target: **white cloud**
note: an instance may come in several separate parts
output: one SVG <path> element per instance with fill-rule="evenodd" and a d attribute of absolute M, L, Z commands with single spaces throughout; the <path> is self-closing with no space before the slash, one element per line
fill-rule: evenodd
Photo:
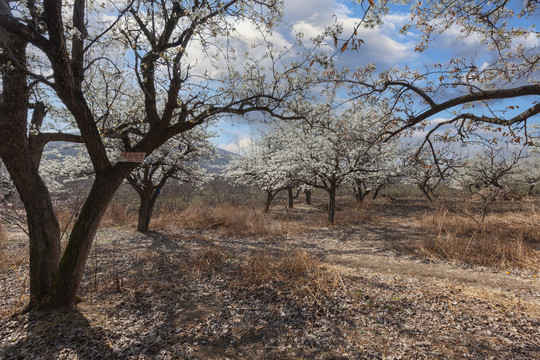
<path fill-rule="evenodd" d="M 333 14 L 339 18 L 351 15 L 352 13 L 351 9 L 344 4 L 334 0 L 285 0 L 284 7 L 285 20 L 295 22 L 301 20 L 316 24 L 326 24 Z"/>
<path fill-rule="evenodd" d="M 357 52 L 350 51 L 339 55 L 338 60 L 340 65 L 346 65 L 354 67 L 372 62 L 378 65 L 387 66 L 398 65 L 418 56 L 414 51 L 416 41 L 415 34 L 404 35 L 399 34 L 399 30 L 409 19 L 408 14 L 396 13 L 383 16 L 383 26 L 368 29 L 361 27 L 358 31 L 357 38 L 362 39 L 363 43 Z M 360 18 L 349 16 L 353 13 L 337 9 L 341 12 L 339 16 L 334 16 L 336 10 L 329 7 L 325 15 L 325 20 L 320 15 L 314 19 L 309 17 L 295 21 L 292 27 L 293 32 L 303 32 L 305 39 L 310 39 L 323 33 L 325 26 L 333 25 L 336 20 L 343 25 L 343 38 L 346 38 L 353 33 L 355 27 L 361 20 Z M 327 49 L 335 50 L 332 40 L 328 39 L 326 46 Z"/>
<path fill-rule="evenodd" d="M 232 141 L 226 144 L 218 144 L 218 147 L 231 152 L 238 153 L 247 150 L 251 147 L 253 146 L 254 142 L 252 138 L 245 136 L 241 136 L 238 140 Z"/>

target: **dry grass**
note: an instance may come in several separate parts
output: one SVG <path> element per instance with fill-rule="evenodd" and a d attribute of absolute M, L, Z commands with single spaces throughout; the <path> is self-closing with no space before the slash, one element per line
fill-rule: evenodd
<path fill-rule="evenodd" d="M 487 215 L 483 222 L 469 216 L 453 214 L 443 211 L 439 211 L 429 215 L 422 216 L 418 221 L 419 225 L 426 229 L 434 236 L 425 237 L 420 245 L 420 250 L 429 256 L 441 257 L 447 259 L 463 261 L 467 263 L 491 266 L 528 268 L 534 270 L 540 269 L 540 215 L 534 211 L 525 210 L 518 212 L 509 212 Z"/>
<path fill-rule="evenodd" d="M 175 213 L 163 213 L 156 216 L 151 223 L 151 227 L 158 230 L 168 230 L 175 226 L 180 226 L 187 229 L 219 229 L 228 235 L 245 235 L 266 234 L 266 229 L 262 215 L 257 213 L 254 209 L 243 207 L 235 207 L 228 205 L 220 205 L 216 207 L 212 207 L 201 204 L 193 204 L 183 211 Z"/>
<path fill-rule="evenodd" d="M 64 232 L 69 233 L 72 229 L 78 214 L 77 215 L 77 211 L 64 209 L 64 210 L 57 211 L 57 219 L 58 219 L 61 231 Z"/>
<path fill-rule="evenodd" d="M 109 206 L 107 210 L 101 223 L 102 226 L 121 226 L 129 224 L 134 220 L 129 217 L 129 208 L 119 203 L 120 202 L 113 201 Z"/>
<path fill-rule="evenodd" d="M 191 256 L 189 263 L 190 269 L 194 272 L 198 274 L 207 273 L 213 273 L 217 270 L 221 268 L 229 257 L 222 249 L 215 247 L 205 248 L 198 251 Z"/>
<path fill-rule="evenodd" d="M 361 203 L 354 203 L 351 208 L 336 214 L 336 225 L 362 225 L 376 221 L 381 218 L 373 213 L 372 209 L 373 205 L 372 201 L 368 200 L 365 200 Z"/>
<path fill-rule="evenodd" d="M 300 221 L 292 219 L 285 219 L 273 222 L 270 216 L 259 212 L 252 207 L 236 206 L 225 204 L 214 207 L 203 204 L 193 204 L 183 211 L 175 213 L 162 213 L 154 217 L 151 224 L 151 228 L 158 230 L 169 230 L 177 226 L 188 229 L 196 229 L 203 230 L 216 229 L 225 235 L 232 236 L 262 236 L 271 235 L 294 234 L 300 233 L 308 230 L 308 227 Z"/>
<path fill-rule="evenodd" d="M 11 270 L 18 269 L 27 265 L 28 260 L 28 256 L 26 248 L 22 246 L 8 246 L 12 243 L 7 244 L 10 240 L 4 227 L 0 223 L 0 270 L 4 270 L 10 268 Z"/>
<path fill-rule="evenodd" d="M 254 254 L 248 257 L 242 265 L 238 285 L 243 287 L 256 286 L 269 286 L 273 289 L 281 293 L 294 293 L 300 297 L 309 298 L 316 304 L 321 305 L 321 299 L 324 295 L 328 294 L 339 286 L 339 275 L 334 271 L 330 271 L 327 266 L 305 251 L 293 251 L 291 252 L 285 252 L 276 257 L 266 254 Z"/>

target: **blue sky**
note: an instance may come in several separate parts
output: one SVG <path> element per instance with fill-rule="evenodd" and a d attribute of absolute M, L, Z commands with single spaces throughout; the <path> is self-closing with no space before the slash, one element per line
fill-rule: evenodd
<path fill-rule="evenodd" d="M 337 64 L 341 66 L 348 66 L 352 68 L 364 65 L 372 61 L 380 71 L 390 67 L 401 67 L 407 65 L 412 68 L 423 69 L 436 63 L 445 64 L 451 57 L 474 58 L 481 64 L 494 59 L 493 55 L 486 51 L 485 47 L 481 45 L 478 37 L 471 36 L 461 40 L 458 27 L 438 36 L 437 40 L 426 52 L 420 53 L 415 52 L 415 47 L 419 40 L 420 34 L 413 30 L 404 35 L 399 33 L 399 29 L 410 19 L 409 6 L 392 6 L 389 14 L 383 17 L 384 25 L 374 29 L 360 29 L 358 36 L 365 42 L 358 51 L 348 51 L 338 55 Z M 284 39 L 290 39 L 294 31 L 303 31 L 306 39 L 321 33 L 325 25 L 333 24 L 336 18 L 343 24 L 346 33 L 351 30 L 362 14 L 359 6 L 350 1 L 324 0 L 285 0 L 284 24 L 279 27 L 278 31 Z M 237 151 L 250 144 L 250 139 L 256 132 L 257 124 L 239 120 L 232 126 L 230 121 L 217 123 L 216 130 L 217 134 L 216 143 L 219 147 L 232 151 Z M 507 101 L 507 105 L 520 105 L 521 110 L 525 108 L 532 98 Z M 540 39 L 529 39 L 530 45 L 540 46 Z M 445 113 L 437 114 L 437 118 L 445 118 Z"/>

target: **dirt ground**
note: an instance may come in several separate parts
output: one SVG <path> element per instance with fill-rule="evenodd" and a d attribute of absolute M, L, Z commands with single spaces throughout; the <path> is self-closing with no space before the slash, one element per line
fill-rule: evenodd
<path fill-rule="evenodd" d="M 177 228 L 140 234 L 131 226 L 102 228 L 90 256 L 80 293 L 83 300 L 74 309 L 49 313 L 18 314 L 27 300 L 27 240 L 13 229 L 1 250 L 5 260 L 0 270 L 0 359 L 379 359 L 540 359 L 540 274 L 532 270 L 481 267 L 423 257 L 410 250 L 411 244 L 429 234 L 415 223 L 414 218 L 431 210 L 421 202 L 403 202 L 397 205 L 386 199 L 364 210 L 372 215 L 359 223 L 346 223 L 332 227 L 314 226 L 302 233 L 235 237 L 225 235 L 218 230 L 188 230 Z M 303 204 L 287 212 L 287 217 L 299 221 L 320 209 Z M 282 209 L 275 209 L 266 221 L 283 221 Z"/>

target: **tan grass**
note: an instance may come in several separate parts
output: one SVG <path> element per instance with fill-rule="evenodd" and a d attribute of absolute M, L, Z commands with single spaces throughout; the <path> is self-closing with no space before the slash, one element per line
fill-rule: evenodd
<path fill-rule="evenodd" d="M 324 308 L 323 304 L 322 297 L 334 290 L 339 286 L 339 275 L 334 271 L 329 270 L 327 266 L 305 251 L 294 251 L 290 252 L 284 252 L 278 256 L 273 256 L 266 254 L 254 254 L 248 257 L 244 262 L 241 268 L 238 285 L 244 287 L 269 285 L 275 290 L 282 293 L 293 293 L 300 297 L 308 298 L 318 305 Z"/>
<path fill-rule="evenodd" d="M 341 226 L 346 225 L 351 226 L 369 224 L 377 221 L 381 219 L 381 217 L 377 215 L 371 210 L 361 207 L 353 206 L 351 207 L 347 207 L 342 210 L 336 212 L 334 225 Z M 312 213 L 308 221 L 313 227 L 324 227 L 328 226 L 328 214 L 326 210 L 325 212 Z"/>
<path fill-rule="evenodd" d="M 424 238 L 420 245 L 420 250 L 426 255 L 461 261 L 468 263 L 490 266 L 527 268 L 535 270 L 540 269 L 540 215 L 530 211 L 498 213 L 486 216 L 483 222 L 475 218 L 465 215 L 451 214 L 445 211 L 440 211 L 421 217 L 418 221 L 419 225 L 428 230 L 431 235 Z"/>
<path fill-rule="evenodd" d="M 215 247 L 201 249 L 194 254 L 190 257 L 189 265 L 191 270 L 197 273 L 206 273 L 210 272 L 212 273 L 222 267 L 225 261 L 229 257 L 222 249 Z"/>
<path fill-rule="evenodd" d="M 371 223 L 376 221 L 381 218 L 376 215 L 370 210 L 368 206 L 360 204 L 360 205 L 339 213 L 336 216 L 335 221 L 337 225 L 361 225 Z"/>
<path fill-rule="evenodd" d="M 266 234 L 266 229 L 262 215 L 258 213 L 253 209 L 245 207 L 236 207 L 229 205 L 220 205 L 216 207 L 212 207 L 204 204 L 194 204 L 189 206 L 186 210 L 176 213 L 162 213 L 154 219 L 151 225 L 154 229 L 161 230 L 168 230 L 174 225 L 189 229 L 219 229 L 227 235 L 245 235 Z"/>
<path fill-rule="evenodd" d="M 109 206 L 107 210 L 101 223 L 104 226 L 121 226 L 129 224 L 134 220 L 129 217 L 129 208 L 114 200 Z"/>
<path fill-rule="evenodd" d="M 8 268 L 17 269 L 23 267 L 27 264 L 28 260 L 28 254 L 26 248 L 21 246 L 9 247 L 8 244 L 9 239 L 6 231 L 4 227 L 0 223 L 0 269 L 4 270 Z"/>
<path fill-rule="evenodd" d="M 217 230 L 226 235 L 231 236 L 258 236 L 292 234 L 297 234 L 308 230 L 308 226 L 299 220 L 291 219 L 282 219 L 275 221 L 269 215 L 258 212 L 255 208 L 243 206 L 234 206 L 227 204 L 219 205 L 214 207 L 200 203 L 191 205 L 186 210 L 179 212 L 163 212 L 154 217 L 151 224 L 151 228 L 158 230 L 170 230 L 176 226 L 188 229 L 211 230 Z"/>
<path fill-rule="evenodd" d="M 57 211 L 57 217 L 60 227 L 61 231 L 69 233 L 72 229 L 77 216 L 76 212 L 73 210 L 69 210 L 65 209 L 63 210 Z"/>

